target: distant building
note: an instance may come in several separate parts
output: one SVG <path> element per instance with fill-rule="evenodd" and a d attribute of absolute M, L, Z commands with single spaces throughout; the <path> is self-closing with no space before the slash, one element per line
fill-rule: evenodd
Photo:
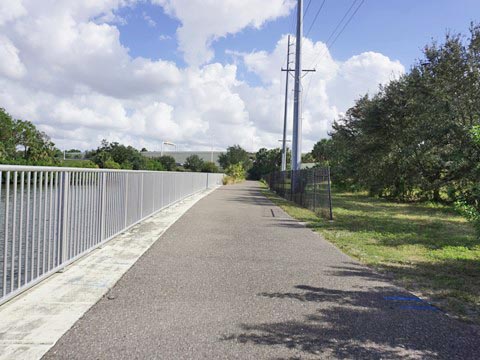
<path fill-rule="evenodd" d="M 304 170 L 302 169 L 307 169 L 315 167 L 315 165 L 318 165 L 315 163 L 301 163 L 301 169 Z"/>
<path fill-rule="evenodd" d="M 225 151 L 164 151 L 163 154 L 164 155 L 172 156 L 175 160 L 178 165 L 183 165 L 188 157 L 192 155 L 197 155 L 201 159 L 206 162 L 212 161 L 218 166 L 220 166 L 218 159 L 220 155 L 225 153 Z M 153 158 L 157 158 L 162 156 L 162 152 L 158 151 L 146 151 L 140 153 L 146 157 Z"/>

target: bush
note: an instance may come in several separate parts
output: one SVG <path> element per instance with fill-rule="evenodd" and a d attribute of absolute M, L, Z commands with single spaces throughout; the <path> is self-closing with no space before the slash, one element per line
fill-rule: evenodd
<path fill-rule="evenodd" d="M 107 169 L 121 169 L 121 165 L 116 162 L 110 159 L 106 161 L 105 162 L 103 167 Z"/>
<path fill-rule="evenodd" d="M 246 172 L 244 168 L 241 163 L 236 163 L 238 164 L 233 164 L 228 166 L 225 171 L 226 175 L 223 180 L 223 184 L 226 185 L 235 183 L 240 182 L 245 180 Z"/>
<path fill-rule="evenodd" d="M 213 162 L 205 162 L 202 167 L 201 171 L 207 173 L 218 173 L 219 171 L 219 169 L 217 165 Z"/>
<path fill-rule="evenodd" d="M 473 205 L 467 203 L 467 202 L 463 200 L 459 200 L 455 202 L 455 209 L 470 222 L 472 223 L 476 230 L 479 238 L 480 240 L 480 210 L 478 209 Z"/>
<path fill-rule="evenodd" d="M 61 166 L 63 167 L 67 167 L 86 168 L 98 168 L 98 165 L 93 162 L 89 160 L 72 160 L 68 159 L 63 161 L 62 160 Z"/>
<path fill-rule="evenodd" d="M 241 163 L 236 163 L 238 164 L 233 164 L 228 166 L 225 171 L 226 175 L 233 177 L 234 179 L 241 180 L 245 180 L 246 172 L 244 168 Z"/>

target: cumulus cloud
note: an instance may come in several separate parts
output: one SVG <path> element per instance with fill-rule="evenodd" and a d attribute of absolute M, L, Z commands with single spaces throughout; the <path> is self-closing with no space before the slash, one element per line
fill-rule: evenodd
<path fill-rule="evenodd" d="M 22 0 L 10 0 L 8 1 L 4 1 L 0 2 L 0 26 L 21 16 L 26 14 L 26 11 L 22 3 Z"/>
<path fill-rule="evenodd" d="M 3 59 L 0 63 L 0 75 L 4 76 L 8 78 L 20 78 L 25 75 L 26 69 L 24 65 L 21 61 L 19 57 L 19 53 L 18 49 L 14 46 L 10 40 L 4 36 L 0 36 L 0 59 Z"/>
<path fill-rule="evenodd" d="M 307 38 L 303 40 L 303 58 L 304 66 L 309 68 L 314 67 L 317 72 L 309 73 L 303 79 L 303 122 L 304 150 L 309 150 L 318 139 L 326 137 L 333 121 L 350 107 L 357 98 L 368 92 L 376 91 L 379 85 L 397 77 L 405 71 L 403 65 L 381 54 L 373 52 L 366 52 L 352 57 L 343 62 L 334 60 L 323 42 L 313 42 Z M 254 116 L 256 128 L 266 134 L 276 134 L 277 139 L 283 128 L 281 120 L 283 113 L 283 84 L 279 75 L 281 66 L 285 66 L 284 54 L 287 47 L 287 36 L 283 36 L 278 42 L 273 52 L 260 51 L 248 53 L 232 52 L 236 56 L 242 58 L 248 69 L 258 75 L 262 81 L 263 85 L 252 89 L 245 85 L 241 91 L 251 117 Z M 269 146 L 274 146 L 274 142 L 270 142 Z M 294 85 L 290 82 L 292 90 Z M 292 93 L 289 98 L 294 98 Z"/>
<path fill-rule="evenodd" d="M 199 66 L 212 57 L 211 42 L 216 38 L 237 32 L 248 26 L 259 27 L 266 21 L 286 14 L 291 8 L 291 1 L 247 1 L 154 0 L 183 23 L 178 31 L 180 48 L 193 66 L 182 68 L 169 61 L 133 57 L 121 43 L 119 30 L 115 24 L 106 20 L 114 18 L 118 8 L 134 5 L 135 0 L 79 1 L 77 0 L 11 1 L 7 12 L 0 11 L 0 105 L 17 117 L 30 120 L 49 134 L 58 146 L 86 149 L 96 147 L 103 138 L 150 149 L 158 149 L 163 139 L 183 144 L 183 148 L 207 149 L 213 142 L 218 149 L 237 143 L 251 151 L 260 147 L 276 147 L 281 136 L 283 120 L 283 84 L 280 69 L 283 65 L 287 39 L 282 35 L 272 52 L 258 51 L 246 53 L 230 52 L 260 79 L 262 84 L 255 86 L 239 79 L 238 67 L 233 64 L 210 63 Z M 317 72 L 304 79 L 304 149 L 309 150 L 315 141 L 326 135 L 332 120 L 351 105 L 355 98 L 404 71 L 401 64 L 377 53 L 365 52 L 342 62 L 332 58 L 322 42 L 304 41 L 304 66 L 316 65 Z M 190 39 L 187 35 L 196 31 L 200 32 Z M 230 14 L 227 22 L 220 14 Z M 218 9 L 213 17 L 214 4 Z M 260 10 L 252 13 L 252 6 Z"/>
<path fill-rule="evenodd" d="M 235 0 L 224 0 L 220 1 L 210 0 L 153 0 L 153 2 L 163 6 L 166 12 L 179 20 L 182 24 L 177 32 L 180 50 L 185 54 L 185 59 L 189 64 L 198 66 L 212 60 L 214 54 L 210 46 L 214 40 L 239 31 L 247 27 L 259 28 L 266 22 L 288 14 L 295 4 L 293 0 L 245 0 L 241 1 Z"/>

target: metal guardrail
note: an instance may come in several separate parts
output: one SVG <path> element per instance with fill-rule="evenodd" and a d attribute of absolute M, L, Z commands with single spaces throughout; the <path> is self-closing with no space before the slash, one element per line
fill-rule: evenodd
<path fill-rule="evenodd" d="M 313 168 L 294 171 L 281 171 L 270 173 L 264 177 L 271 190 L 280 196 L 288 200 L 319 213 L 326 218 L 333 221 L 333 214 L 331 193 L 330 168 Z"/>
<path fill-rule="evenodd" d="M 110 170 L 100 169 L 62 168 L 0 165 L 0 304 L 8 300 L 106 242 L 127 229 L 164 208 L 199 191 L 221 185 L 223 174 Z"/>

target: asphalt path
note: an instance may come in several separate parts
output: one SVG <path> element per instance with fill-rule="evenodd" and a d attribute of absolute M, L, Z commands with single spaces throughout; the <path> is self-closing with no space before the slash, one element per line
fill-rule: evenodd
<path fill-rule="evenodd" d="M 391 359 L 480 359 L 480 331 L 478 327 L 458 321 L 406 291 L 391 284 L 388 280 L 356 262 L 306 227 L 291 218 L 261 195 L 258 182 L 247 182 L 239 185 L 222 187 L 200 201 L 179 220 L 147 251 L 106 296 L 88 311 L 59 341 L 46 355 L 44 359 L 316 359 L 320 358 Z"/>

